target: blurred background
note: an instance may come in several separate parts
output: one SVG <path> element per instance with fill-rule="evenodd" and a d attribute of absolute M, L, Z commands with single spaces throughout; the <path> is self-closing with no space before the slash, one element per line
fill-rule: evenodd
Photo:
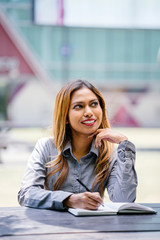
<path fill-rule="evenodd" d="M 38 138 L 51 135 L 52 115 L 55 97 L 58 91 L 66 82 L 76 79 L 84 79 L 89 81 L 101 91 L 105 98 L 107 105 L 107 111 L 112 127 L 126 134 L 130 140 L 135 143 L 137 150 L 136 166 L 139 182 L 137 193 L 137 202 L 160 202 L 159 174 L 160 170 L 160 0 L 154 0 L 37 0 L 0 0 L 0 206 L 17 206 L 17 195 L 28 158 Z"/>

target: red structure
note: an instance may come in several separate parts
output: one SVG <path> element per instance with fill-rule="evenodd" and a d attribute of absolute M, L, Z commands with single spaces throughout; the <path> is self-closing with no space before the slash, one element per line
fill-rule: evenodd
<path fill-rule="evenodd" d="M 11 24 L 2 11 L 0 11 L 0 67 L 0 78 L 2 77 L 8 82 L 12 84 L 12 90 L 9 97 L 9 102 L 13 100 L 14 96 L 26 85 L 27 81 L 31 80 L 32 79 L 36 79 L 45 83 L 46 83 L 47 86 L 50 85 L 50 81 L 48 77 L 41 67 L 28 47 L 20 36 Z"/>

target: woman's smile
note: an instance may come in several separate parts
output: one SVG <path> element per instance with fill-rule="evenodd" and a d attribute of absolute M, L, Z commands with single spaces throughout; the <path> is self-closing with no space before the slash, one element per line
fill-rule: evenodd
<path fill-rule="evenodd" d="M 93 126 L 95 124 L 96 120 L 94 119 L 88 119 L 83 121 L 82 120 L 82 124 L 86 125 L 87 126 Z"/>

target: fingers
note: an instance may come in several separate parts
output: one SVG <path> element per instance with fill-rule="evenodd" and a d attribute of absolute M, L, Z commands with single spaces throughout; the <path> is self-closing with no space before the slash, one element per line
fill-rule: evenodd
<path fill-rule="evenodd" d="M 95 147 L 97 148 L 101 146 L 102 142 L 102 140 L 106 140 L 110 142 L 120 144 L 122 141 L 127 140 L 128 140 L 127 137 L 122 134 L 117 132 L 118 131 L 113 131 L 113 130 L 109 128 L 104 128 L 106 129 L 99 129 L 91 135 L 88 137 L 94 137 L 92 136 L 96 135 L 95 142 Z"/>
<path fill-rule="evenodd" d="M 94 210 L 98 209 L 98 208 L 103 202 L 102 198 L 101 198 L 99 193 L 98 192 L 94 193 L 85 192 L 84 194 L 86 197 L 86 204 L 85 208 L 88 209 Z"/>
<path fill-rule="evenodd" d="M 80 208 L 93 210 L 97 210 L 99 206 L 103 203 L 103 201 L 99 193 L 97 192 L 89 193 L 91 192 L 83 192 L 85 193 L 73 194 L 67 198 L 64 202 L 64 206 L 66 206 L 74 208 Z"/>
<path fill-rule="evenodd" d="M 84 193 L 87 194 L 88 197 L 94 202 L 99 203 L 97 204 L 102 204 L 103 201 L 99 193 L 97 192 L 93 192 L 91 193 L 89 192 Z"/>
<path fill-rule="evenodd" d="M 105 139 L 109 141 L 109 138 L 108 129 L 99 129 L 91 135 L 89 136 L 93 136 L 96 135 L 95 142 L 95 147 L 97 148 L 101 146 L 102 142 L 101 141 Z"/>
<path fill-rule="evenodd" d="M 88 136 L 88 138 L 91 138 L 97 134 L 97 131 L 100 129 L 96 130 L 95 132 Z"/>
<path fill-rule="evenodd" d="M 96 148 L 101 147 L 102 142 L 100 142 L 104 139 L 108 140 L 107 139 L 107 133 L 105 133 L 107 132 L 103 133 L 103 129 L 102 131 L 97 131 L 97 134 L 95 140 L 95 146 Z"/>

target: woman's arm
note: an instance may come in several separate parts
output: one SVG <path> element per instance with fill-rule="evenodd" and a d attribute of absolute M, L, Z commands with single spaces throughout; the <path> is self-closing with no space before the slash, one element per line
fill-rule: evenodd
<path fill-rule="evenodd" d="M 46 138 L 44 139 L 40 139 L 37 143 L 29 159 L 26 171 L 21 184 L 20 190 L 18 193 L 18 200 L 20 204 L 20 205 L 29 207 L 38 208 L 53 209 L 62 210 L 66 207 L 63 206 L 63 201 L 71 195 L 73 193 L 62 191 L 58 191 L 46 190 L 44 189 L 44 185 L 47 173 L 45 165 L 50 159 L 49 157 L 51 156 L 55 156 L 57 153 L 52 141 L 50 139 Z"/>
<path fill-rule="evenodd" d="M 115 153 L 111 162 L 110 168 L 110 172 L 109 177 L 107 181 L 107 187 L 110 199 L 113 201 L 118 202 L 131 202 L 135 201 L 136 197 L 137 177 L 137 175 L 135 169 L 135 147 L 133 143 L 129 142 L 127 137 L 124 135 L 120 133 L 109 128 L 105 128 L 107 129 L 99 129 L 93 134 L 90 136 L 96 135 L 95 141 L 95 145 L 96 147 L 101 146 L 101 140 L 106 140 L 113 143 L 119 144 L 117 151 L 115 151 Z"/>
<path fill-rule="evenodd" d="M 126 140 L 119 144 L 118 148 L 113 157 L 110 168 L 110 174 L 107 182 L 107 186 L 108 192 L 110 199 L 111 200 L 115 202 L 134 202 L 136 198 L 137 177 L 137 175 L 135 169 L 135 146 L 130 142 Z"/>

